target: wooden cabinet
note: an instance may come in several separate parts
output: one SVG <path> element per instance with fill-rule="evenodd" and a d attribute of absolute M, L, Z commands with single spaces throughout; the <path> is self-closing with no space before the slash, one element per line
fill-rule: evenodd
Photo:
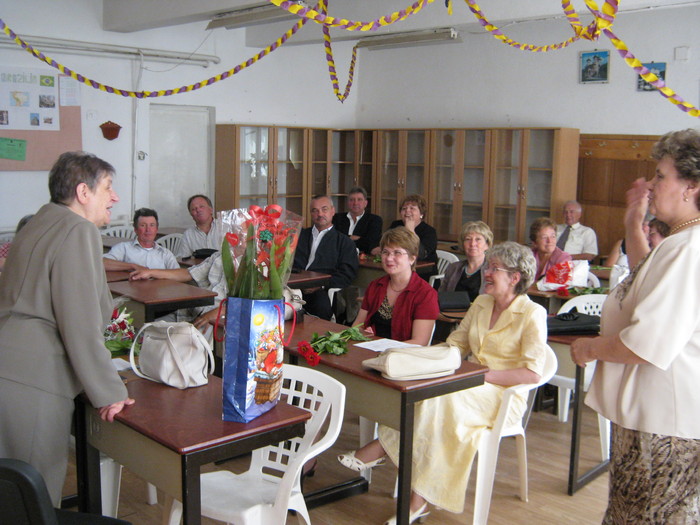
<path fill-rule="evenodd" d="M 582 135 L 579 148 L 578 201 L 582 204 L 583 210 L 582 222 L 596 231 L 600 256 L 608 255 L 614 243 L 624 236 L 625 193 L 634 180 L 640 177 L 649 179 L 654 175 L 656 162 L 651 156 L 651 149 L 659 137 L 651 136 L 608 135 Z"/>
<path fill-rule="evenodd" d="M 578 130 L 566 128 L 466 129 L 337 130 L 224 124 L 217 126 L 216 149 L 216 209 L 227 209 L 275 203 L 306 217 L 305 224 L 309 226 L 308 209 L 310 198 L 316 194 L 329 194 L 335 199 L 338 212 L 346 210 L 346 195 L 353 186 L 363 186 L 370 196 L 371 212 L 381 215 L 386 226 L 398 218 L 400 202 L 409 194 L 422 194 L 428 202 L 427 222 L 435 227 L 441 240 L 457 241 L 462 223 L 482 219 L 493 228 L 496 241 L 509 240 L 527 242 L 530 223 L 537 217 L 549 215 L 560 222 L 563 202 L 576 197 Z"/>
<path fill-rule="evenodd" d="M 493 228 L 495 241 L 513 240 L 528 244 L 530 223 L 540 216 L 549 216 L 558 220 L 563 203 L 576 197 L 576 187 L 578 130 L 567 128 L 545 128 L 541 129 L 488 129 L 432 130 L 431 135 L 430 191 L 431 223 L 438 231 L 439 238 L 445 240 L 457 240 L 462 223 L 474 220 L 483 220 Z"/>

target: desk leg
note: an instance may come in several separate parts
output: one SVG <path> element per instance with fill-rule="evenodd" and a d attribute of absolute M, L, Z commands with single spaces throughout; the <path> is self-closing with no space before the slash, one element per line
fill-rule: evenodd
<path fill-rule="evenodd" d="M 401 415 L 401 423 L 399 449 L 398 488 L 397 511 L 397 519 L 396 523 L 399 525 L 408 525 L 410 512 L 411 481 L 412 475 L 412 454 L 415 404 L 410 402 L 405 398 L 405 394 L 402 394 Z"/>
<path fill-rule="evenodd" d="M 183 522 L 184 525 L 199 525 L 201 522 L 201 494 L 200 471 L 200 465 L 186 455 L 182 457 L 182 488 Z"/>
<path fill-rule="evenodd" d="M 102 514 L 100 461 L 99 451 L 87 442 L 88 430 L 85 401 L 76 398 L 74 418 L 75 433 L 78 504 L 79 511 L 100 515 Z"/>
<path fill-rule="evenodd" d="M 583 398 L 584 368 L 577 366 L 576 371 L 574 394 L 574 405 L 573 422 L 571 444 L 568 489 L 568 494 L 573 495 L 576 491 L 606 472 L 609 464 L 609 460 L 601 462 L 579 477 L 579 465 L 581 422 L 583 407 Z"/>

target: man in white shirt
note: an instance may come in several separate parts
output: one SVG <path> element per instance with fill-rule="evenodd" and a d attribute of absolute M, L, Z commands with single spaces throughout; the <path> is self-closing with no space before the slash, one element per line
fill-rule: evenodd
<path fill-rule="evenodd" d="M 158 216 L 156 211 L 148 208 L 139 208 L 134 215 L 134 228 L 137 238 L 117 244 L 103 257 L 104 266 L 106 271 L 132 271 L 144 269 L 178 269 L 179 265 L 173 253 L 155 242 L 158 231 Z"/>
<path fill-rule="evenodd" d="M 195 222 L 195 226 L 187 229 L 184 233 L 177 256 L 180 257 L 190 257 L 195 250 L 204 249 L 212 249 L 217 251 L 221 249 L 221 241 L 213 219 L 214 212 L 211 201 L 207 196 L 199 194 L 189 197 L 187 204 L 188 210 L 190 214 Z"/>
<path fill-rule="evenodd" d="M 333 227 L 332 219 L 335 213 L 335 209 L 331 198 L 327 196 L 317 196 L 311 199 L 310 209 L 313 227 L 302 229 L 294 256 L 293 270 L 309 270 L 332 275 L 328 286 L 303 289 L 303 298 L 306 302 L 305 311 L 324 319 L 329 320 L 333 314 L 327 288 L 344 288 L 350 285 L 357 273 L 359 262 L 355 245 L 350 238 Z"/>
<path fill-rule="evenodd" d="M 591 228 L 583 225 L 579 223 L 582 213 L 582 206 L 576 201 L 569 201 L 564 204 L 563 212 L 565 224 L 557 226 L 557 247 L 570 254 L 574 260 L 585 260 L 590 261 L 598 254 L 597 239 L 596 232 Z"/>

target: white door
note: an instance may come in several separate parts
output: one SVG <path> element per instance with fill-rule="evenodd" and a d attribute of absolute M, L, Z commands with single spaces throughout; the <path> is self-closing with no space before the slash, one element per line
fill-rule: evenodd
<path fill-rule="evenodd" d="M 157 104 L 151 104 L 149 112 L 150 124 L 150 143 L 149 206 L 158 212 L 160 225 L 166 227 L 189 227 L 193 224 L 186 207 L 187 199 L 193 194 L 203 194 L 209 196 L 214 202 L 214 150 L 215 112 L 213 107 Z"/>

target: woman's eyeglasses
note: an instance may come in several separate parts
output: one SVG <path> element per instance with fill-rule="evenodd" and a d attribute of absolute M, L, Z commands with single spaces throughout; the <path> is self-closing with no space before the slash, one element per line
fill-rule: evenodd
<path fill-rule="evenodd" d="M 408 255 L 407 252 L 399 250 L 387 250 L 385 249 L 380 252 L 381 256 L 384 257 L 388 257 L 393 255 L 395 258 L 399 258 Z"/>
<path fill-rule="evenodd" d="M 484 271 L 486 272 L 490 272 L 501 271 L 509 273 L 514 273 L 514 270 L 511 270 L 507 268 L 490 265 L 488 265 L 484 267 Z"/>

